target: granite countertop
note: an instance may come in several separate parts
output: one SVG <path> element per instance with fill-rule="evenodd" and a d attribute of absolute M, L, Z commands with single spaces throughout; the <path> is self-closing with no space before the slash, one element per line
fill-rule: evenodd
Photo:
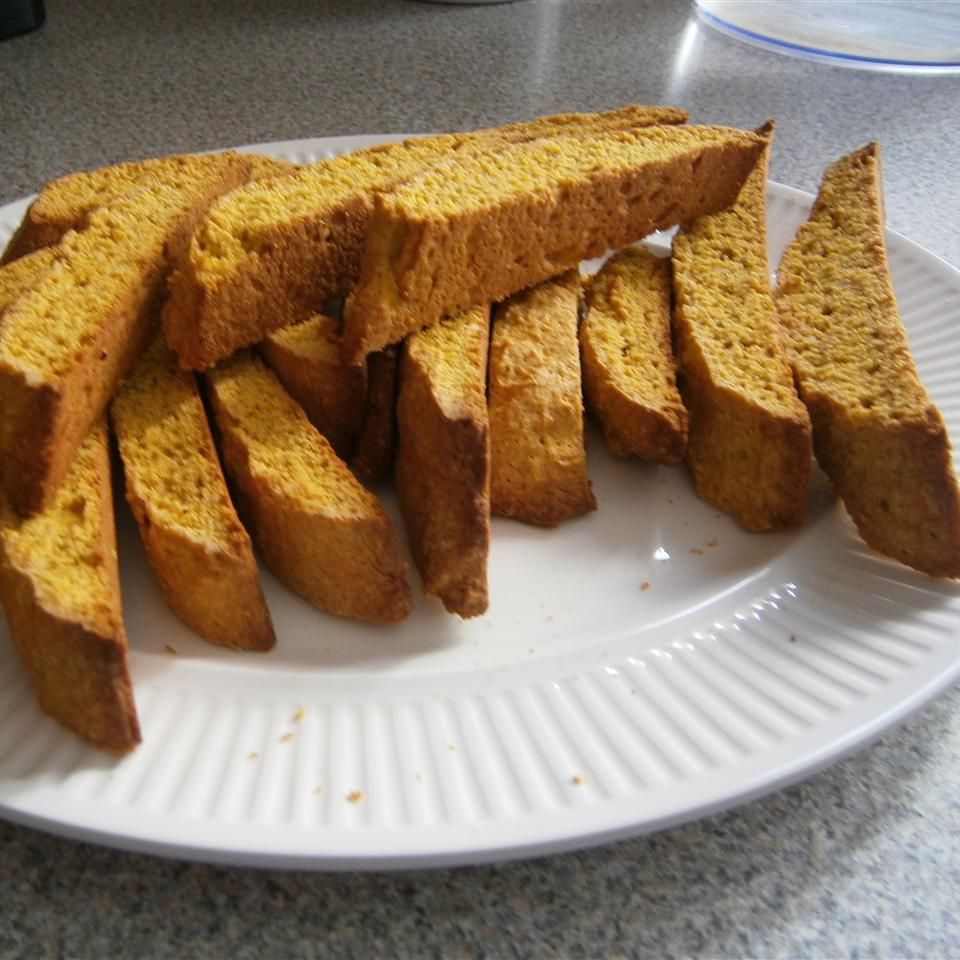
<path fill-rule="evenodd" d="M 677 103 L 699 120 L 751 127 L 774 115 L 778 123 L 772 178 L 813 192 L 825 163 L 873 138 L 884 148 L 888 224 L 960 267 L 960 196 L 954 184 L 955 159 L 960 153 L 960 78 L 892 75 L 808 63 L 745 46 L 695 24 L 685 0 L 529 0 L 493 5 L 443 5 L 405 0 L 289 0 L 275 5 L 248 0 L 71 3 L 47 0 L 48 23 L 37 32 L 0 43 L 0 203 L 25 195 L 53 176 L 126 158 L 309 136 L 470 128 L 549 112 L 608 108 L 628 102 Z M 6 956 L 625 955 L 648 956 L 957 956 L 960 952 L 960 800 L 960 695 L 953 689 L 873 746 L 789 789 L 728 813 L 649 837 L 582 852 L 505 865 L 399 874 L 318 875 L 197 865 L 108 850 L 0 823 L 0 955 Z"/>

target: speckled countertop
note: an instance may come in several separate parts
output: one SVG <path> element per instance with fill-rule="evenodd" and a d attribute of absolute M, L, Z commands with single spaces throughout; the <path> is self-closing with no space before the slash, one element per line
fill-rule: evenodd
<path fill-rule="evenodd" d="M 253 0 L 71 3 L 47 0 L 48 22 L 41 31 L 0 44 L 0 203 L 20 197 L 54 175 L 131 157 L 319 135 L 465 128 L 561 110 L 607 108 L 634 100 L 685 105 L 697 120 L 752 127 L 770 115 L 779 120 L 773 178 L 812 191 L 826 162 L 872 138 L 884 146 L 888 224 L 960 266 L 960 197 L 954 174 L 960 147 L 960 77 L 906 77 L 815 65 L 746 47 L 694 24 L 684 0 L 530 0 L 485 6 L 441 5 L 404 0 L 322 0 L 264 3 Z M 730 813 L 654 836 L 586 852 L 500 866 L 390 875 L 313 875 L 195 865 L 115 852 L 0 823 L 0 956 L 314 956 L 425 955 L 558 956 L 959 956 L 960 952 L 960 697 L 954 689 L 871 748 L 794 787 Z"/>

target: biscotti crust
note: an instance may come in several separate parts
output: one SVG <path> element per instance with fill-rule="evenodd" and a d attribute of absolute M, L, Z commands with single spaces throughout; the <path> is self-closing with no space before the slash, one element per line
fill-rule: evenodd
<path fill-rule="evenodd" d="M 141 739 L 127 663 L 127 644 L 122 621 L 106 425 L 101 422 L 94 425 L 84 441 L 63 487 L 47 513 L 23 522 L 5 505 L 0 512 L 0 594 L 10 627 L 10 634 L 42 709 L 67 728 L 98 748 L 119 753 L 131 750 Z M 81 529 L 70 541 L 85 544 L 80 562 L 87 567 L 83 575 L 96 580 L 96 590 L 79 596 L 69 585 L 45 572 L 43 550 L 59 551 L 55 530 L 46 530 L 56 517 Z"/>
<path fill-rule="evenodd" d="M 273 648 L 276 639 L 262 592 L 250 541 L 232 506 L 194 376 L 177 370 L 174 354 L 157 335 L 119 391 L 110 408 L 123 466 L 127 500 L 137 521 L 147 556 L 170 607 L 182 621 L 210 642 L 237 649 L 262 651 Z"/>
<path fill-rule="evenodd" d="M 579 333 L 584 389 L 588 409 L 599 423 L 607 447 L 618 457 L 636 456 L 669 465 L 683 459 L 687 437 L 687 412 L 677 391 L 670 322 L 670 263 L 641 248 L 630 248 L 609 258 L 586 287 L 586 314 Z"/>
<path fill-rule="evenodd" d="M 448 611 L 467 619 L 485 612 L 488 602 L 487 565 L 490 531 L 490 467 L 489 428 L 485 393 L 489 329 L 489 307 L 477 307 L 411 337 L 405 342 L 400 363 L 400 389 L 397 404 L 398 438 L 395 469 L 396 487 L 413 558 L 421 577 L 424 593 L 439 597 Z"/>
<path fill-rule="evenodd" d="M 396 406 L 399 357 L 398 347 L 390 347 L 369 356 L 366 361 L 367 391 L 362 424 L 350 464 L 355 473 L 368 481 L 376 481 L 387 475 L 393 465 L 396 445 Z"/>
<path fill-rule="evenodd" d="M 569 271 L 562 276 L 525 291 L 497 306 L 493 327 L 489 363 L 489 413 L 491 448 L 491 513 L 542 526 L 552 526 L 597 508 L 587 475 L 577 331 L 580 279 L 576 271 Z"/>
<path fill-rule="evenodd" d="M 56 260 L 35 285 L 6 309 L 0 332 L 0 408 L 2 415 L 3 490 L 13 506 L 24 515 L 42 509 L 64 477 L 72 457 L 90 425 L 101 413 L 142 349 L 162 302 L 170 252 L 180 247 L 195 218 L 218 195 L 243 181 L 249 173 L 248 161 L 226 159 L 213 167 L 214 174 L 180 190 L 154 188 L 135 193 L 93 214 L 85 231 L 69 233 L 57 247 Z M 66 316 L 75 321 L 76 343 L 56 335 Z M 107 271 L 102 259 L 114 244 L 126 245 Z M 41 366 L 31 352 L 39 349 L 38 337 L 45 338 Z M 20 342 L 32 330 L 30 348 Z"/>
<path fill-rule="evenodd" d="M 411 594 L 404 577 L 404 564 L 394 526 L 375 497 L 360 484 L 260 359 L 242 352 L 205 375 L 225 466 L 236 488 L 240 511 L 269 568 L 290 588 L 325 611 L 373 622 L 397 622 L 411 611 Z"/>
<path fill-rule="evenodd" d="M 920 382 L 897 307 L 885 253 L 879 149 L 874 143 L 840 159 L 826 170 L 811 215 L 782 256 L 775 300 L 785 330 L 801 396 L 811 415 L 816 458 L 831 480 L 865 542 L 875 550 L 934 577 L 960 577 L 960 500 L 944 421 Z"/>
<path fill-rule="evenodd" d="M 733 207 L 683 225 L 673 241 L 674 325 L 683 396 L 691 417 L 686 458 L 701 498 L 733 514 L 741 525 L 752 531 L 770 531 L 800 526 L 804 520 L 812 459 L 809 417 L 795 387 L 769 283 L 766 243 L 766 188 L 769 147 L 762 154 Z M 772 123 L 756 131 L 769 140 L 773 137 Z"/>
<path fill-rule="evenodd" d="M 499 300 L 612 249 L 619 249 L 653 231 L 732 204 L 764 142 L 753 134 L 722 128 L 668 126 L 581 137 L 557 137 L 514 144 L 432 168 L 389 193 L 376 195 L 358 286 L 345 304 L 344 343 L 347 359 L 352 362 L 450 314 L 478 303 Z"/>

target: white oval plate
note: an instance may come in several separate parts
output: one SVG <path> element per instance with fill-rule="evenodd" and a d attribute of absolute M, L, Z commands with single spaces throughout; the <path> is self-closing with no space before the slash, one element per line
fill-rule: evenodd
<path fill-rule="evenodd" d="M 868 742 L 942 691 L 960 673 L 960 586 L 928 579 L 868 552 L 818 477 L 805 527 L 795 534 L 751 535 L 693 495 L 686 470 L 615 461 L 591 435 L 588 461 L 600 510 L 549 532 L 495 519 L 490 562 L 490 609 L 485 617 L 464 623 L 421 597 L 410 619 L 398 627 L 372 627 L 326 616 L 262 574 L 280 642 L 270 655 L 239 654 L 203 644 L 166 610 L 125 506 L 118 517 L 123 591 L 134 682 L 145 742 L 131 756 L 115 761 L 87 747 L 38 711 L 9 641 L 0 640 L 0 814 L 13 821 L 126 849 L 218 862 L 318 869 L 363 869 L 473 863 L 565 850 L 653 831 L 729 807 L 798 780 Z M 892 231 L 886 236 L 896 289 L 921 374 L 954 435 L 960 435 L 955 319 L 960 313 L 960 272 Z M 772 265 L 809 210 L 811 196 L 772 182 L 769 186 L 769 239 Z M 303 163 L 389 137 L 351 137 L 296 141 L 252 147 Z M 0 242 L 15 228 L 27 204 L 25 200 L 0 209 Z"/>

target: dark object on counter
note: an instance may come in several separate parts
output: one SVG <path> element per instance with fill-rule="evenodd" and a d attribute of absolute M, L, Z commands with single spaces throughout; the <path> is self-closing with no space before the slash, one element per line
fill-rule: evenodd
<path fill-rule="evenodd" d="M 16 36 L 33 30 L 41 26 L 45 20 L 45 10 L 43 0 L 0 0 L 0 40 Z"/>

